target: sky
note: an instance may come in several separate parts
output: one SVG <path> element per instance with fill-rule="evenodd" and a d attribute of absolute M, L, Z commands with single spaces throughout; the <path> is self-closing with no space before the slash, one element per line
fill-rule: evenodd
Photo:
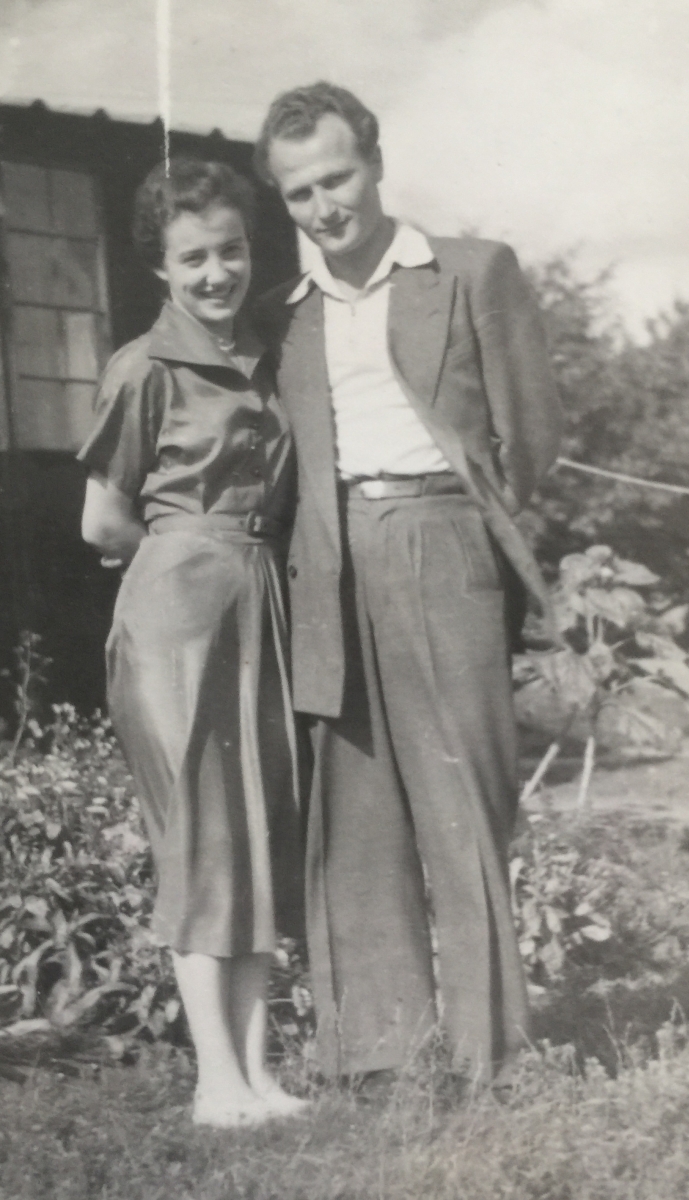
<path fill-rule="evenodd" d="M 560 252 L 576 251 L 577 270 L 587 277 L 612 264 L 611 306 L 635 336 L 642 336 L 646 319 L 671 306 L 675 296 L 689 297 L 689 4 L 686 0 L 114 0 L 2 0 L 0 7 L 0 98 L 24 102 L 40 97 L 53 107 L 86 112 L 101 107 L 113 115 L 148 120 L 163 106 L 161 83 L 168 77 L 172 127 L 205 130 L 218 126 L 227 136 L 253 139 L 269 101 L 281 89 L 325 77 L 350 87 L 380 116 L 385 166 L 384 197 L 388 210 L 439 234 L 467 231 L 511 241 L 524 262 L 538 262 Z"/>

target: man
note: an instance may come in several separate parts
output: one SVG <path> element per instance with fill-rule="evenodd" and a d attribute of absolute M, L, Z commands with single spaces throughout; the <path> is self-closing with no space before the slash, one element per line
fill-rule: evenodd
<path fill-rule="evenodd" d="M 324 82 L 279 96 L 268 113 L 255 151 L 258 172 L 278 187 L 295 222 L 317 248 L 314 266 L 297 282 L 275 290 L 259 306 L 263 329 L 275 350 L 279 389 L 293 425 L 300 471 L 298 510 L 288 564 L 293 632 L 295 708 L 313 715 L 314 770 L 307 850 L 308 937 L 318 1024 L 317 1057 L 324 1072 L 350 1075 L 403 1066 L 438 1017 L 431 929 L 436 931 L 441 1014 L 456 1068 L 488 1081 L 523 1043 L 528 1019 L 524 982 L 510 908 L 506 858 L 518 795 L 504 592 L 518 577 L 535 596 L 544 597 L 540 575 L 510 516 L 524 504 L 556 455 L 561 417 L 535 303 L 509 246 L 473 238 L 431 239 L 383 214 L 378 187 L 383 173 L 376 118 L 349 92 Z"/>

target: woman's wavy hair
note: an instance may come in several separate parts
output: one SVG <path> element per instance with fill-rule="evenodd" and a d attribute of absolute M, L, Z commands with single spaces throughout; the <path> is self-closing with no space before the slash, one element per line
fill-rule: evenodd
<path fill-rule="evenodd" d="M 279 95 L 270 106 L 255 146 L 253 161 L 255 173 L 266 183 L 275 186 L 275 180 L 269 168 L 269 152 L 272 141 L 278 138 L 298 140 L 307 138 L 313 133 L 319 120 L 328 113 L 340 116 L 350 127 L 355 135 L 357 148 L 363 159 L 370 160 L 378 149 L 379 127 L 377 118 L 348 90 L 323 80 L 312 85 L 296 88 Z"/>
<path fill-rule="evenodd" d="M 139 253 L 148 266 L 155 269 L 162 265 L 165 250 L 164 231 L 181 212 L 201 213 L 212 207 L 227 207 L 240 212 L 248 238 L 252 234 L 255 222 L 255 192 L 251 183 L 227 164 L 200 160 L 179 156 L 159 164 L 150 171 L 138 189 L 135 198 L 133 228 L 133 241 Z"/>

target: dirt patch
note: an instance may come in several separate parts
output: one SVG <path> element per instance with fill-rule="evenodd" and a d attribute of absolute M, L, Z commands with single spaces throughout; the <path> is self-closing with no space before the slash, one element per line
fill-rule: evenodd
<path fill-rule="evenodd" d="M 689 742 L 680 754 L 664 761 L 625 763 L 603 761 L 595 766 L 588 795 L 588 811 L 608 812 L 620 809 L 646 819 L 663 819 L 674 824 L 689 826 Z M 567 758 L 563 760 L 556 759 L 539 791 L 529 799 L 525 806 L 527 812 L 540 811 L 568 811 L 576 809 L 582 763 L 581 759 Z M 537 765 L 536 760 L 528 759 L 522 763 L 522 777 L 528 778 Z"/>

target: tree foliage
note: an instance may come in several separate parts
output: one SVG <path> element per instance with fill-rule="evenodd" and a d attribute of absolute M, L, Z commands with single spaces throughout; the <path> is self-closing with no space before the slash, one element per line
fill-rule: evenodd
<path fill-rule="evenodd" d="M 558 384 L 566 415 L 566 430 L 561 453 L 570 459 L 652 480 L 689 487 L 689 304 L 678 300 L 670 312 L 649 323 L 646 344 L 633 343 L 609 316 L 607 288 L 610 277 L 608 271 L 589 281 L 579 279 L 573 259 L 560 257 L 535 270 L 532 276 L 544 312 Z M 610 544 L 622 556 L 639 559 L 656 572 L 676 596 L 689 588 L 689 497 L 605 480 L 560 467 L 550 473 L 526 522 L 545 560 L 553 563 L 593 542 Z"/>

